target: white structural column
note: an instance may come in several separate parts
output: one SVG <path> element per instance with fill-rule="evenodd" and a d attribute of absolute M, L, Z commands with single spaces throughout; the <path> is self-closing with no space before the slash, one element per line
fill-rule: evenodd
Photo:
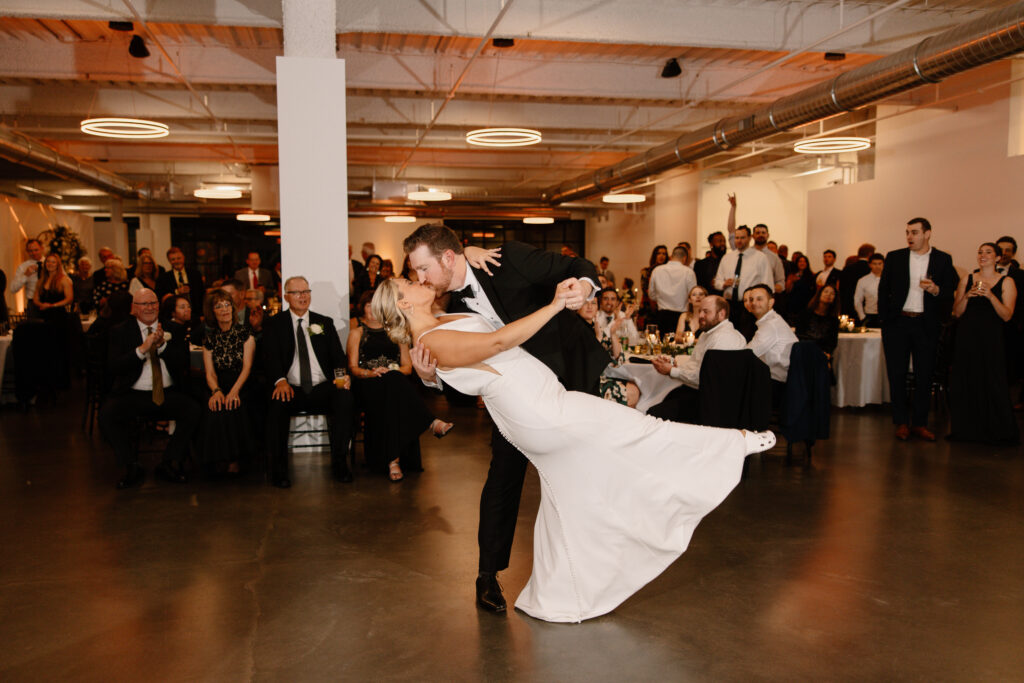
<path fill-rule="evenodd" d="M 312 289 L 312 310 L 334 318 L 343 339 L 348 327 L 349 267 L 348 257 L 346 122 L 346 93 L 345 62 L 335 58 L 336 9 L 334 0 L 283 0 L 285 56 L 277 58 L 278 145 L 279 150 L 282 270 L 284 278 L 300 274 L 308 279 Z"/>
<path fill-rule="evenodd" d="M 700 245 L 696 229 L 697 225 L 700 184 L 699 172 L 692 172 L 666 179 L 655 185 L 654 220 L 654 239 L 652 244 L 666 244 L 670 253 L 676 244 L 683 241 L 689 242 L 696 252 L 696 258 L 702 258 L 706 247 L 706 241 Z"/>

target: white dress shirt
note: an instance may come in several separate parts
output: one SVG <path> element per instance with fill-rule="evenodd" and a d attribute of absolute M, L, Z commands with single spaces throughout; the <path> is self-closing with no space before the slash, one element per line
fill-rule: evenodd
<path fill-rule="evenodd" d="M 867 314 L 877 315 L 878 311 L 878 288 L 881 277 L 869 272 L 868 274 L 860 278 L 857 283 L 854 296 L 854 306 L 859 320 L 863 320 Z"/>
<path fill-rule="evenodd" d="M 759 249 L 755 247 L 759 252 L 765 256 L 769 263 L 773 276 L 775 287 L 774 291 L 778 292 L 783 290 L 785 285 L 786 279 L 785 269 L 779 256 L 767 248 Z"/>
<path fill-rule="evenodd" d="M 18 266 L 11 281 L 10 292 L 15 295 L 23 286 L 25 290 L 26 301 L 31 301 L 34 297 L 39 275 L 39 270 L 30 275 L 26 274 L 26 270 L 31 266 L 40 264 L 34 260 L 26 260 Z"/>
<path fill-rule="evenodd" d="M 819 272 L 816 279 L 816 283 L 819 288 L 824 286 L 828 279 L 828 278 L 834 269 L 834 265 L 826 268 Z"/>
<path fill-rule="evenodd" d="M 327 379 L 322 370 L 311 343 L 309 327 L 310 318 L 308 310 L 301 318 L 289 310 L 292 327 L 292 337 L 297 339 L 297 328 L 299 319 L 303 320 L 302 327 L 309 356 L 312 386 L 316 386 Z M 301 386 L 301 377 L 298 351 L 297 346 L 292 361 L 286 377 L 288 383 L 294 386 Z M 327 330 L 322 331 L 325 335 Z"/>
<path fill-rule="evenodd" d="M 621 336 L 624 332 L 628 337 L 628 344 L 635 346 L 640 343 L 640 335 L 633 320 L 629 319 L 618 328 L 617 333 Z M 610 336 L 609 329 L 616 316 L 614 313 L 610 314 L 603 311 L 598 311 L 597 316 L 598 326 L 602 336 Z"/>
<path fill-rule="evenodd" d="M 151 356 L 147 353 L 141 353 L 136 346 L 136 355 L 144 362 L 139 378 L 132 386 L 132 390 L 151 392 L 153 389 Z M 163 358 L 159 358 L 170 345 L 166 342 L 157 348 L 157 354 L 161 369 L 163 387 L 168 388 L 174 383 Z M 137 319 L 136 320 L 143 338 L 147 337 L 159 323 L 155 321 L 148 326 Z"/>
<path fill-rule="evenodd" d="M 740 299 L 745 290 L 758 284 L 764 284 L 774 291 L 774 276 L 767 258 L 761 252 L 749 246 L 743 253 L 742 266 L 739 281 L 731 287 L 724 287 L 724 281 L 734 277 L 739 251 L 731 251 L 726 253 L 719 262 L 717 273 L 713 281 L 713 287 L 723 290 L 723 297 L 731 300 L 733 289 L 738 287 L 738 295 Z"/>
<path fill-rule="evenodd" d="M 676 357 L 676 366 L 670 369 L 670 376 L 680 380 L 684 384 L 693 388 L 699 388 L 700 369 L 704 355 L 709 350 L 717 349 L 722 350 L 739 350 L 744 348 L 746 344 L 744 336 L 735 329 L 730 321 L 726 319 L 714 327 L 704 332 L 698 338 L 691 355 L 687 356 L 681 355 Z"/>
<path fill-rule="evenodd" d="M 746 346 L 763 362 L 769 367 L 772 380 L 783 382 L 787 380 L 791 348 L 798 339 L 784 319 L 773 310 L 769 310 L 766 314 L 756 321 L 757 330 L 753 338 Z"/>
<path fill-rule="evenodd" d="M 909 283 L 908 294 L 903 306 L 902 311 L 924 313 L 924 291 L 920 286 L 920 280 L 926 276 L 930 259 L 931 248 L 924 254 L 919 254 L 913 251 L 909 251 Z"/>
<path fill-rule="evenodd" d="M 689 291 L 697 284 L 694 271 L 680 261 L 671 260 L 657 267 L 651 273 L 648 293 L 650 297 L 657 305 L 659 310 L 667 310 L 680 312 L 687 309 Z"/>
<path fill-rule="evenodd" d="M 501 320 L 480 284 L 473 270 L 467 264 L 464 286 L 470 287 L 472 291 L 472 295 L 467 294 L 464 298 L 465 305 L 472 311 L 479 314 L 487 320 L 497 329 L 504 327 L 505 323 Z"/>

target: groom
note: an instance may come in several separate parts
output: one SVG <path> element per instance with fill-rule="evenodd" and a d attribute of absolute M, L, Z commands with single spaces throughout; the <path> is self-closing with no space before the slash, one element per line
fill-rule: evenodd
<path fill-rule="evenodd" d="M 501 264 L 492 275 L 468 265 L 458 235 L 442 224 L 424 224 L 404 240 L 404 250 L 421 283 L 433 287 L 439 295 L 452 292 L 447 312 L 476 312 L 498 327 L 534 312 L 551 301 L 556 285 L 569 279 L 572 296 L 566 300 L 566 308 L 525 343 L 522 347 L 550 368 L 567 389 L 596 394 L 600 375 L 609 362 L 608 354 L 596 340 L 592 330 L 575 312 L 595 292 L 597 277 L 595 266 L 584 259 L 559 255 L 516 242 L 506 242 L 502 247 Z M 494 427 L 492 435 L 492 460 L 481 498 L 478 539 L 480 554 L 476 591 L 478 605 L 488 611 L 503 612 L 507 606 L 495 574 L 508 567 L 527 461 Z M 416 346 L 412 354 L 414 367 L 425 382 L 436 383 L 434 366 L 424 349 Z"/>

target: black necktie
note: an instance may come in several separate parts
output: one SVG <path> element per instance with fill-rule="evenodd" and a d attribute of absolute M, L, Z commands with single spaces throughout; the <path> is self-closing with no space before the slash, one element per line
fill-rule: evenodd
<path fill-rule="evenodd" d="M 182 271 L 177 271 L 177 278 L 179 287 L 184 285 Z"/>
<path fill-rule="evenodd" d="M 308 348 L 305 336 L 302 329 L 302 320 L 300 317 L 296 329 L 296 342 L 299 359 L 300 373 L 300 385 L 304 393 L 310 393 L 312 389 L 311 368 Z"/>
<path fill-rule="evenodd" d="M 742 266 L 743 253 L 742 252 L 738 254 L 736 267 L 734 275 L 734 281 L 731 300 L 738 301 L 739 295 L 740 282 L 739 282 Z"/>

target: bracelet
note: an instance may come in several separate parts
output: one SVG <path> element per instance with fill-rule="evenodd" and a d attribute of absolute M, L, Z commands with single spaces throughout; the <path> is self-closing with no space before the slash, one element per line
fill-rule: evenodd
<path fill-rule="evenodd" d="M 217 387 L 213 388 L 215 389 L 212 389 L 211 394 L 214 394 L 219 392 L 223 394 L 224 393 L 221 388 Z"/>

